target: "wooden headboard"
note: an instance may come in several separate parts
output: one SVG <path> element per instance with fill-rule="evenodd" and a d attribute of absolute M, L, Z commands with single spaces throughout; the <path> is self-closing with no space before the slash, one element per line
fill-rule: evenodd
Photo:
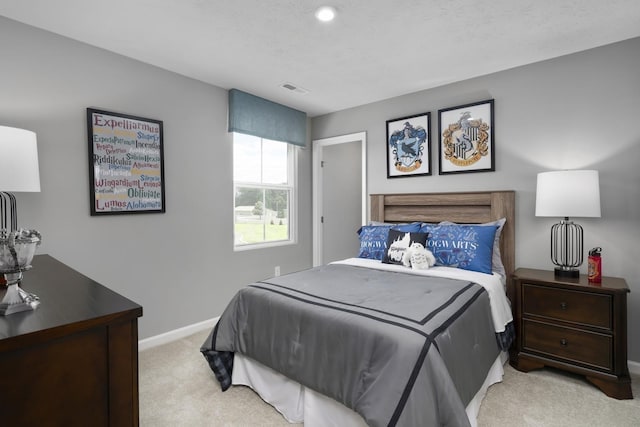
<path fill-rule="evenodd" d="M 483 223 L 503 218 L 507 218 L 501 236 L 501 243 L 500 250 L 507 277 L 511 276 L 515 269 L 515 191 L 487 191 L 485 192 L 427 193 L 403 194 L 371 194 L 371 220 L 383 222 L 431 222 L 450 221 L 460 223 Z"/>

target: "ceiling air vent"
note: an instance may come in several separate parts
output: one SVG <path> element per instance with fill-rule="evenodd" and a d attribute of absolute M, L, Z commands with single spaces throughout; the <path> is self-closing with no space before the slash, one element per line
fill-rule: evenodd
<path fill-rule="evenodd" d="M 297 86 L 291 83 L 282 83 L 281 87 L 290 91 L 295 92 L 301 94 L 305 94 L 309 92 L 308 90 Z"/>

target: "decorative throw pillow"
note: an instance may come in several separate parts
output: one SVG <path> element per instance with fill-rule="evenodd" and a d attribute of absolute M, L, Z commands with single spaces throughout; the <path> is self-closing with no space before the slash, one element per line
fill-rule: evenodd
<path fill-rule="evenodd" d="M 495 234 L 497 227 L 493 226 L 442 224 L 423 226 L 421 230 L 429 233 L 429 238 L 426 246 L 434 255 L 436 259 L 436 265 L 442 265 L 489 274 L 492 274 L 492 257 Z"/>
<path fill-rule="evenodd" d="M 502 231 L 506 222 L 506 218 L 501 218 L 495 221 L 479 224 L 457 224 L 460 225 L 467 225 L 490 226 L 497 227 L 495 232 L 493 248 L 492 259 L 492 271 L 506 277 L 506 271 L 503 264 L 501 257 L 500 246 L 500 240 Z M 456 223 L 446 221 L 439 223 L 442 225 L 456 225 Z"/>
<path fill-rule="evenodd" d="M 387 247 L 382 262 L 389 264 L 396 264 L 403 265 L 403 257 L 406 250 L 414 243 L 419 243 L 424 247 L 426 247 L 427 243 L 428 234 L 419 232 L 408 232 L 391 229 L 388 234 Z"/>
<path fill-rule="evenodd" d="M 392 229 L 396 229 L 404 231 L 415 232 L 419 231 L 421 223 L 409 223 L 411 224 L 392 225 L 394 224 L 376 225 L 366 225 L 361 227 L 357 232 L 359 236 L 360 243 L 359 258 L 364 258 L 382 260 L 386 251 L 389 232 Z"/>

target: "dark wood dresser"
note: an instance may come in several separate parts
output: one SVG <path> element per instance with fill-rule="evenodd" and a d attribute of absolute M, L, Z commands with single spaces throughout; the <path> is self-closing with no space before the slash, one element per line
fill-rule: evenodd
<path fill-rule="evenodd" d="M 583 275 L 576 279 L 556 278 L 553 271 L 526 269 L 516 269 L 513 278 L 515 296 L 514 313 L 517 336 L 516 342 L 510 353 L 510 362 L 513 367 L 525 372 L 545 366 L 551 366 L 583 375 L 607 395 L 619 399 L 632 399 L 631 383 L 627 363 L 627 307 L 626 300 L 629 289 L 625 280 L 620 278 L 603 277 L 601 283 L 593 284 L 588 282 L 587 276 Z"/>
<path fill-rule="evenodd" d="M 137 426 L 139 422 L 138 399 L 138 351 L 137 320 L 142 314 L 142 307 L 90 279 L 48 255 L 37 255 L 32 262 L 33 268 L 25 273 L 22 288 L 37 295 L 41 302 L 37 310 L 20 312 L 0 318 L 0 424 L 10 426 Z M 6 290 L 2 289 L 0 299 Z"/>

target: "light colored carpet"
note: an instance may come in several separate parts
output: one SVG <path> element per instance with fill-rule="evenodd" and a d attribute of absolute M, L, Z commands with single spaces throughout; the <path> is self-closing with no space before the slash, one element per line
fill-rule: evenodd
<path fill-rule="evenodd" d="M 259 398 L 249 387 L 233 387 L 223 394 L 199 349 L 209 331 L 203 331 L 180 340 L 141 352 L 139 358 L 140 424 L 144 427 L 213 426 L 218 427 L 235 426 L 292 426 L 274 409 Z M 526 374 L 516 371 L 507 364 L 503 382 L 493 385 L 489 390 L 480 410 L 478 422 L 481 427 L 507 426 L 512 427 L 615 427 L 640 427 L 640 377 L 633 376 L 633 392 L 635 399 L 621 401 L 609 398 L 581 377 L 549 369 L 538 370 Z"/>

